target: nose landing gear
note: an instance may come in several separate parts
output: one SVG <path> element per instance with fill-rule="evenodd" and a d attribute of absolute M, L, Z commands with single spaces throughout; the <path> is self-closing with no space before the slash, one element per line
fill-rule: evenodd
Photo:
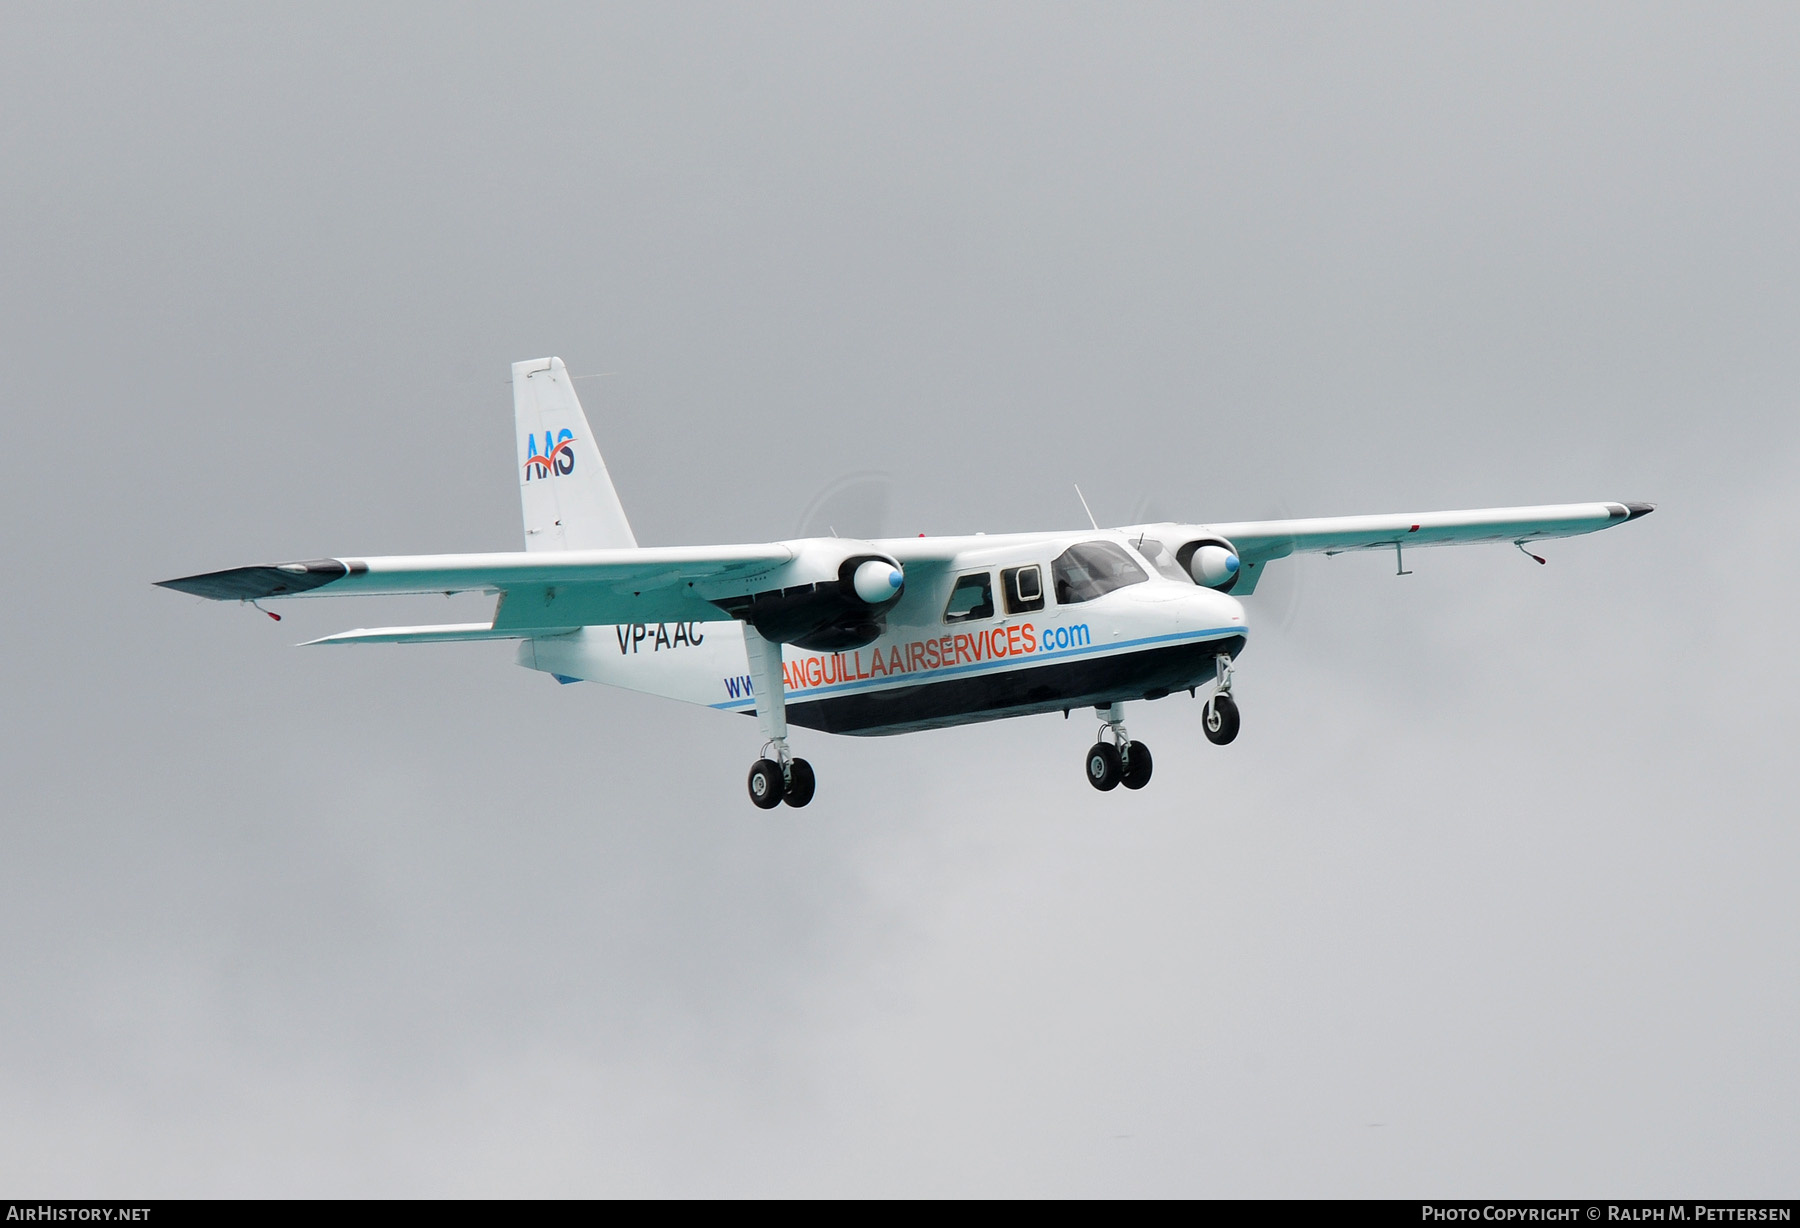
<path fill-rule="evenodd" d="M 1204 717 L 1204 731 L 1208 740 L 1217 745 L 1227 745 L 1236 738 L 1240 725 L 1240 718 L 1237 706 L 1231 695 L 1232 659 L 1228 654 L 1219 654 L 1216 658 L 1218 684 L 1214 694 L 1207 702 Z"/>
<path fill-rule="evenodd" d="M 1208 740 L 1217 745 L 1227 745 L 1236 738 L 1240 725 L 1240 717 L 1237 707 L 1229 694 L 1217 694 L 1208 702 L 1204 717 L 1204 732 Z"/>

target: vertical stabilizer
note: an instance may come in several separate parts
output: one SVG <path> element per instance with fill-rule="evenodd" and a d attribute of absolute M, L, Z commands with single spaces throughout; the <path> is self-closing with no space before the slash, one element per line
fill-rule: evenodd
<path fill-rule="evenodd" d="M 541 551 L 636 547 L 636 541 L 562 359 L 553 357 L 512 364 L 520 489 L 527 551 Z"/>

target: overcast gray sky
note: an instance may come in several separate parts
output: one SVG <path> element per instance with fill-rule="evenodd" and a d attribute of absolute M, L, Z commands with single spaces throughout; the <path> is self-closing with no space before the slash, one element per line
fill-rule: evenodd
<path fill-rule="evenodd" d="M 1793 1196 L 1800 1143 L 1800 844 L 1793 787 L 1800 440 L 1800 11 L 1789 5 L 40 6 L 11 3 L 0 22 L 0 512 L 7 522 L 0 926 L 0 1183 L 9 1194 L 929 1194 Z M 1419 553 L 1404 580 L 1380 556 L 1292 561 L 1252 600 L 1239 741 L 1212 748 L 1185 696 L 1132 713 L 1159 766 L 1144 793 L 1097 795 L 1080 783 L 1090 724 L 1050 717 L 875 741 L 798 735 L 821 780 L 811 809 L 754 811 L 742 783 L 760 740 L 746 721 L 518 670 L 504 644 L 297 651 L 290 644 L 387 614 L 359 602 L 290 603 L 284 623 L 150 587 L 170 575 L 291 557 L 518 547 L 508 363 L 549 353 L 598 378 L 580 386 L 640 541 L 691 544 L 788 536 L 819 491 L 849 471 L 888 472 L 898 533 L 1074 527 L 1078 481 L 1102 520 L 1335 514 L 1590 499 L 1657 501 L 1650 520 L 1549 548 L 1546 568 L 1499 547 Z"/>

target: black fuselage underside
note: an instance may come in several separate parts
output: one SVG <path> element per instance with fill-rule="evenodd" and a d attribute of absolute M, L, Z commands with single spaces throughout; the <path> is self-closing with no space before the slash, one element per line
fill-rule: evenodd
<path fill-rule="evenodd" d="M 786 703 L 786 717 L 789 724 L 838 734 L 881 735 L 1150 698 L 1212 682 L 1218 654 L 1239 655 L 1247 641 L 1241 634 L 1211 640 L 882 689 Z"/>

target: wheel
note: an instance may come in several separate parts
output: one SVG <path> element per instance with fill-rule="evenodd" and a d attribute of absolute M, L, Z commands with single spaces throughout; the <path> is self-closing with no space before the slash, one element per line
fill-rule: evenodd
<path fill-rule="evenodd" d="M 797 758 L 791 761 L 783 800 L 790 806 L 798 808 L 806 806 L 813 798 L 816 785 L 815 775 L 808 761 Z"/>
<path fill-rule="evenodd" d="M 1141 742 L 1133 741 L 1128 744 L 1128 755 L 1121 782 L 1128 789 L 1141 789 L 1150 781 L 1153 769 L 1153 758 L 1147 746 Z"/>
<path fill-rule="evenodd" d="M 1098 742 L 1088 751 L 1086 759 L 1086 770 L 1089 783 L 1097 790 L 1110 791 L 1119 784 L 1122 776 L 1122 763 L 1116 747 L 1106 742 Z"/>
<path fill-rule="evenodd" d="M 1240 718 L 1237 706 L 1230 696 L 1215 694 L 1207 703 L 1204 721 L 1205 733 L 1208 740 L 1217 745 L 1229 744 L 1237 736 L 1240 725 Z"/>
<path fill-rule="evenodd" d="M 768 810 L 781 804 L 784 790 L 783 774 L 778 763 L 767 759 L 759 759 L 751 768 L 748 779 L 748 787 L 751 799 L 757 807 Z"/>

